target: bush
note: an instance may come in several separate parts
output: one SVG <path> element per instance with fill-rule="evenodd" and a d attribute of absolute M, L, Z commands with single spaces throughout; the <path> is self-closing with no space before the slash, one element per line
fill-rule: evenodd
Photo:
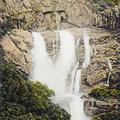
<path fill-rule="evenodd" d="M 98 87 L 93 88 L 89 94 L 91 96 L 95 98 L 103 100 L 103 99 L 111 97 L 110 96 L 110 92 L 106 87 L 102 86 Z"/>
<path fill-rule="evenodd" d="M 107 1 L 109 3 L 114 4 L 118 4 L 120 1 L 120 0 L 104 0 Z"/>
<path fill-rule="evenodd" d="M 104 86 L 100 86 L 98 87 L 93 88 L 89 94 L 90 96 L 95 98 L 98 99 L 102 100 L 113 99 L 117 99 L 115 98 L 120 99 L 120 90 L 112 89 L 108 87 Z"/>
<path fill-rule="evenodd" d="M 54 104 L 50 101 L 49 97 L 52 95 L 54 95 L 54 92 L 46 87 L 48 86 L 43 85 L 39 82 L 34 83 L 34 82 L 28 80 L 24 80 L 22 77 L 22 75 L 18 75 L 18 72 L 16 72 L 17 68 L 15 68 L 15 66 L 10 65 L 5 67 L 4 66 L 4 70 L 2 67 L 2 73 L 3 73 L 1 85 L 0 90 L 0 120 L 70 120 L 70 116 L 65 110 Z M 19 72 L 21 73 L 20 70 Z"/>

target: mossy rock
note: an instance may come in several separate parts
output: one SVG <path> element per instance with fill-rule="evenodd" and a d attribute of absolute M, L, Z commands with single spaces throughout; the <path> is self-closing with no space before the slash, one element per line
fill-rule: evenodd
<path fill-rule="evenodd" d="M 100 100 L 104 100 L 115 99 L 120 99 L 120 90 L 114 89 L 109 88 L 111 87 L 103 86 L 98 86 L 94 88 L 93 88 L 89 94 L 90 96 Z"/>
<path fill-rule="evenodd" d="M 92 119 L 93 120 L 120 120 L 120 111 L 113 111 L 106 113 L 102 113 L 94 116 Z"/>
<path fill-rule="evenodd" d="M 117 88 L 115 89 L 120 90 L 120 71 L 117 70 L 112 73 L 111 74 L 109 80 L 110 78 L 110 87 L 113 88 Z"/>

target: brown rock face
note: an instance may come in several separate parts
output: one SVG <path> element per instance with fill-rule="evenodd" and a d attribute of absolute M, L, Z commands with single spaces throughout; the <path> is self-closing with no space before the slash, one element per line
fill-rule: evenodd
<path fill-rule="evenodd" d="M 91 1 L 87 2 L 87 6 L 89 6 L 89 9 L 93 12 L 94 24 L 96 26 L 104 28 L 111 30 L 118 29 L 120 29 L 120 5 L 118 0 L 118 4 L 116 0 L 116 3 L 113 3 L 113 1 L 99 0 L 100 1 L 89 0 Z"/>
<path fill-rule="evenodd" d="M 8 36 L 7 34 L 5 37 L 1 38 L 0 43 L 2 51 L 3 52 L 5 53 L 0 57 L 6 62 L 11 63 L 11 62 L 13 63 L 23 70 L 24 72 L 29 73 L 31 69 L 32 66 L 31 55 L 30 51 L 32 47 L 32 37 L 30 33 L 26 31 L 20 30 L 13 30 L 11 34 Z"/>
<path fill-rule="evenodd" d="M 7 29 L 10 30 L 14 28 L 22 28 L 26 30 L 34 30 L 43 31 L 48 30 L 59 29 L 62 27 L 61 23 L 66 23 L 67 25 L 78 26 L 84 26 L 93 25 L 93 19 L 91 11 L 89 9 L 85 3 L 87 2 L 83 0 L 82 1 L 76 0 L 60 0 L 62 1 L 56 0 L 46 0 L 42 1 L 36 0 L 30 0 L 26 1 L 26 0 L 21 1 L 13 0 L 15 1 L 10 0 L 6 1 L 6 0 L 4 1 L 0 1 L 0 25 L 3 30 L 4 30 L 4 26 L 9 28 Z"/>
<path fill-rule="evenodd" d="M 109 65 L 108 62 L 109 59 L 112 66 L 113 71 L 115 71 L 119 69 L 118 64 L 116 64 L 115 60 L 119 61 L 118 58 L 119 60 L 119 55 L 117 51 L 118 51 L 117 48 L 119 48 L 120 45 L 118 41 L 114 35 L 113 33 L 108 33 L 104 31 L 105 34 L 101 36 L 102 35 L 98 34 L 97 33 L 96 38 L 92 38 L 91 36 L 91 40 L 90 43 L 93 49 L 93 54 L 91 58 L 91 63 L 88 68 L 83 70 L 82 77 L 83 81 L 89 85 L 90 86 L 92 86 L 99 83 L 100 82 L 107 81 L 109 77 L 110 71 Z"/>

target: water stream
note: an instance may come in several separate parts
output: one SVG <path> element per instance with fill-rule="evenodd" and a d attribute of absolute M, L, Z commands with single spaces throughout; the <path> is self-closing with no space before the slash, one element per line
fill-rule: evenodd
<path fill-rule="evenodd" d="M 55 103 L 59 104 L 62 108 L 66 109 L 71 115 L 71 120 L 89 120 L 89 119 L 84 112 L 84 109 L 83 104 L 84 100 L 81 98 L 82 94 L 80 91 L 81 75 L 83 67 L 84 68 L 86 68 L 90 63 L 90 51 L 89 38 L 88 34 L 83 34 L 83 38 L 85 49 L 85 59 L 83 64 L 82 65 L 82 69 L 80 69 L 79 67 L 80 65 L 79 64 L 80 62 L 76 60 L 75 47 L 75 41 L 74 37 L 70 32 L 63 30 L 60 31 L 56 31 L 57 35 L 59 35 L 60 41 L 60 50 L 54 63 L 47 53 L 45 41 L 43 37 L 40 33 L 36 32 L 34 32 L 32 33 L 34 41 L 34 47 L 32 51 L 33 59 L 33 67 L 32 78 L 33 80 L 42 82 L 43 84 L 47 84 L 49 88 L 54 90 L 55 92 L 55 96 L 51 97 L 51 100 Z M 69 74 L 71 70 L 72 67 L 71 79 L 70 77 L 69 80 L 70 85 L 66 84 L 66 82 Z"/>

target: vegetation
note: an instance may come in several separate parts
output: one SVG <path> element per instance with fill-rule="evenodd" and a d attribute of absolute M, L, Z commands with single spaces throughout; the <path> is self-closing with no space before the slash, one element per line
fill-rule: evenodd
<path fill-rule="evenodd" d="M 110 99 L 120 99 L 120 74 L 119 70 L 117 70 L 115 69 L 111 74 L 109 80 L 109 86 L 99 85 L 93 88 L 89 94 L 91 96 L 97 99 L 103 100 Z"/>
<path fill-rule="evenodd" d="M 99 114 L 95 116 L 94 116 L 92 120 L 120 120 L 120 111 L 111 111 L 113 112 L 103 113 Z"/>
<path fill-rule="evenodd" d="M 109 108 L 105 108 L 105 111 L 104 109 L 99 113 L 98 113 L 95 115 L 93 115 L 92 120 L 120 120 L 120 112 L 119 103 L 117 103 L 120 101 L 120 88 L 119 90 L 117 86 L 117 88 L 115 87 L 113 88 L 114 85 L 113 85 L 109 87 L 105 86 L 98 86 L 92 89 L 90 93 L 89 94 L 90 96 L 95 98 L 99 100 L 109 102 L 107 103 L 111 104 L 112 108 L 111 106 L 110 110 Z M 114 103 L 113 107 L 112 105 L 112 102 L 114 101 Z M 114 84 L 115 83 L 116 85 L 116 82 L 112 83 Z M 104 107 L 108 107 L 106 106 L 108 105 L 104 106 Z M 115 102 L 116 101 L 117 101 L 119 101 L 118 102 Z M 98 108 L 99 110 L 99 107 Z"/>
<path fill-rule="evenodd" d="M 107 1 L 108 3 L 117 4 L 120 2 L 120 0 L 104 0 Z"/>
<path fill-rule="evenodd" d="M 1 79 L 0 90 L 0 120 L 70 120 L 70 115 L 64 110 L 58 106 L 52 103 L 49 98 L 52 95 L 54 95 L 54 92 L 50 90 L 49 90 L 47 86 L 43 85 L 39 82 L 37 82 L 35 83 L 28 80 L 24 80 L 22 77 L 22 74 L 18 74 L 18 70 L 14 65 L 10 65 L 6 64 L 5 66 L 3 65 L 1 65 L 3 75 Z"/>
<path fill-rule="evenodd" d="M 120 90 L 115 89 L 111 89 L 110 87 L 103 86 L 100 86 L 93 88 L 89 94 L 90 96 L 100 100 L 115 99 L 114 98 L 120 99 Z"/>
<path fill-rule="evenodd" d="M 98 3 L 102 2 L 102 3 L 106 2 L 110 4 L 119 4 L 120 2 L 120 0 L 93 0 L 95 3 L 100 2 Z"/>
<path fill-rule="evenodd" d="M 120 4 L 120 0 L 90 0 L 90 5 L 92 10 L 99 14 L 101 12 L 106 12 L 106 10 L 111 12 L 112 12 L 111 9 L 116 5 Z M 108 10 L 108 9 L 109 9 L 110 10 Z M 113 14 L 113 16 L 114 16 L 114 15 Z"/>

